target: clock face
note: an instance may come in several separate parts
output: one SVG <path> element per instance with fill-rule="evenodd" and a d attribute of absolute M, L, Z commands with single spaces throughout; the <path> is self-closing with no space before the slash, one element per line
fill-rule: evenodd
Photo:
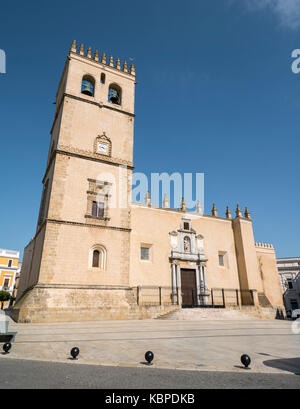
<path fill-rule="evenodd" d="M 102 143 L 99 143 L 98 146 L 98 151 L 101 153 L 107 153 L 108 148 L 106 144 Z"/>

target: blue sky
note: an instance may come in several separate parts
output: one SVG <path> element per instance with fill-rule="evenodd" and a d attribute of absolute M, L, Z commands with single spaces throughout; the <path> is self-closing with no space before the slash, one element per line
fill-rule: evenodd
<path fill-rule="evenodd" d="M 299 160 L 299 147 L 300 75 L 293 74 L 291 52 L 300 46 L 300 0 L 188 0 L 184 2 L 176 0 L 138 0 L 109 2 L 88 0 L 84 2 L 70 1 L 40 1 L 6 2 L 1 6 L 0 23 L 0 49 L 5 50 L 7 58 L 7 74 L 0 74 L 1 158 L 0 247 L 22 250 L 35 231 L 42 187 L 41 182 L 45 168 L 57 86 L 71 42 L 75 38 L 78 42 L 123 59 L 134 58 L 137 71 L 135 145 L 135 167 L 138 172 L 205 172 L 205 211 L 209 212 L 214 201 L 221 216 L 228 204 L 233 212 L 237 203 L 242 207 L 248 206 L 252 214 L 256 241 L 273 243 L 279 257 L 300 255 L 299 242 L 300 221 Z"/>

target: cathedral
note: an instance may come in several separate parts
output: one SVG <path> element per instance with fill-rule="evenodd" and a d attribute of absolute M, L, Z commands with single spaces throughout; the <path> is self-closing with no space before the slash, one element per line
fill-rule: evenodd
<path fill-rule="evenodd" d="M 232 212 L 227 208 L 225 217 L 221 217 L 214 204 L 211 214 L 204 214 L 199 204 L 195 212 L 188 212 L 183 198 L 179 209 L 170 208 L 168 197 L 164 199 L 162 206 L 154 206 L 148 192 L 144 204 L 126 201 L 125 205 L 113 205 L 112 198 L 120 202 L 123 195 L 131 198 L 133 163 L 134 123 L 135 116 L 134 107 L 136 76 L 135 67 L 107 57 L 77 44 L 73 41 L 56 94 L 56 106 L 47 163 L 43 180 L 43 190 L 35 235 L 25 248 L 17 300 L 11 314 L 18 322 L 46 322 L 115 319 L 140 319 L 157 317 L 179 308 L 227 308 L 277 311 L 283 309 L 283 304 L 274 248 L 271 244 L 255 243 L 251 216 L 247 208 L 243 212 L 239 206 Z"/>

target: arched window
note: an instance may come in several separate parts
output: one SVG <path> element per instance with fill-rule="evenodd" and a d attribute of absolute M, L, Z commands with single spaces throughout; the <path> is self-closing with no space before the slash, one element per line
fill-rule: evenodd
<path fill-rule="evenodd" d="M 120 87 L 116 84 L 112 84 L 109 86 L 108 97 L 108 102 L 110 102 L 114 104 L 121 105 L 122 99 L 122 91 Z"/>
<path fill-rule="evenodd" d="M 184 238 L 184 252 L 186 253 L 190 253 L 191 251 L 191 242 L 189 237 L 187 236 L 185 237 Z"/>
<path fill-rule="evenodd" d="M 99 244 L 94 246 L 90 249 L 89 256 L 89 268 L 96 268 L 104 270 L 106 269 L 107 255 L 107 253 L 105 247 Z"/>
<path fill-rule="evenodd" d="M 99 267 L 99 258 L 100 254 L 98 250 L 94 250 L 93 253 L 93 267 Z"/>
<path fill-rule="evenodd" d="M 86 75 L 82 78 L 81 93 L 82 93 L 89 96 L 94 96 L 94 89 L 95 83 L 94 78 L 88 75 Z"/>

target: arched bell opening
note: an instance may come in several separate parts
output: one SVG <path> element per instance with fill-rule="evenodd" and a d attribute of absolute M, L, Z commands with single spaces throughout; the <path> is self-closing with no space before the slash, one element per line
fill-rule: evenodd
<path fill-rule="evenodd" d="M 108 97 L 108 102 L 110 102 L 117 105 L 121 105 L 122 99 L 122 89 L 116 84 L 112 84 L 109 86 Z"/>
<path fill-rule="evenodd" d="M 81 93 L 90 96 L 94 96 L 94 93 L 95 81 L 92 76 L 86 75 L 82 78 Z"/>

